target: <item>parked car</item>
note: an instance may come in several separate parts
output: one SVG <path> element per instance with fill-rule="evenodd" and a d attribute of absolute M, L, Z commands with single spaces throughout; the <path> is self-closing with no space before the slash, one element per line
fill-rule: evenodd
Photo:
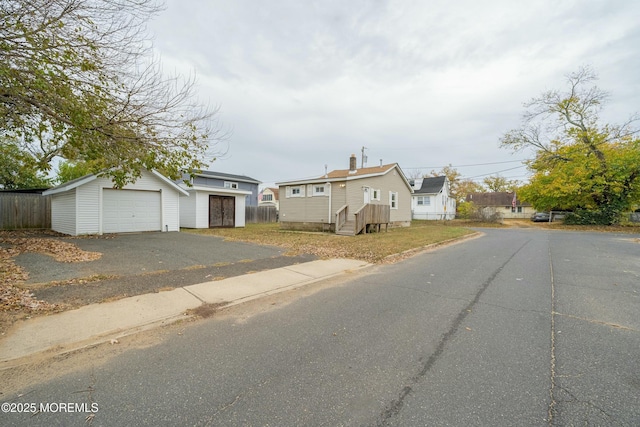
<path fill-rule="evenodd" d="M 550 214 L 546 212 L 535 212 L 531 217 L 531 221 L 536 222 L 549 222 L 550 218 Z"/>

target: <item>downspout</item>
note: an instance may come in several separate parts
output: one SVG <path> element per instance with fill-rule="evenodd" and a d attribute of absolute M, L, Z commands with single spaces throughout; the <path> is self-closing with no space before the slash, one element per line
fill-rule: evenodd
<path fill-rule="evenodd" d="M 328 187 L 329 191 L 328 210 L 328 221 L 329 225 L 332 224 L 332 211 L 331 207 L 332 203 L 332 198 L 331 183 L 327 182 L 326 184 Z"/>

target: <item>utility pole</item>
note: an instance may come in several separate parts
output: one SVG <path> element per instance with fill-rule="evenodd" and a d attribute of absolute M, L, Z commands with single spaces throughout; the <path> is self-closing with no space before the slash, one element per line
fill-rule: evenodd
<path fill-rule="evenodd" d="M 364 166 L 367 161 L 367 157 L 365 154 L 365 150 L 369 148 L 362 146 L 361 153 L 362 151 L 361 160 L 361 168 L 364 168 Z"/>

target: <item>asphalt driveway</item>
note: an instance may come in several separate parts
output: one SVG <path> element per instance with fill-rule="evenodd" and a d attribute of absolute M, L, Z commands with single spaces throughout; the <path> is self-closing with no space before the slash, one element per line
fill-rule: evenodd
<path fill-rule="evenodd" d="M 146 233 L 83 237 L 47 237 L 71 243 L 85 251 L 99 252 L 103 255 L 95 261 L 65 263 L 57 261 L 51 256 L 30 252 L 15 256 L 15 263 L 27 271 L 30 277 L 23 285 L 33 291 L 38 299 L 57 304 L 61 303 L 75 306 L 102 301 L 109 298 L 134 295 L 210 281 L 313 260 L 314 256 L 285 256 L 282 248 L 238 242 L 225 241 L 221 238 L 184 232 L 156 233 Z M 83 279 L 92 278 L 88 284 Z M 52 286 L 50 282 L 62 282 Z"/>
<path fill-rule="evenodd" d="M 183 232 L 157 233 L 151 232 L 135 234 L 119 234 L 97 237 L 54 237 L 73 244 L 86 251 L 102 253 L 102 257 L 96 261 L 68 263 L 59 262 L 47 255 L 35 253 L 27 253 L 17 256 L 15 262 L 29 272 L 28 284 L 65 280 L 93 275 L 136 275 L 171 270 L 178 270 L 196 266 L 210 266 L 282 256 L 283 252 L 282 248 L 255 245 L 241 242 L 226 242 L 221 238 Z"/>

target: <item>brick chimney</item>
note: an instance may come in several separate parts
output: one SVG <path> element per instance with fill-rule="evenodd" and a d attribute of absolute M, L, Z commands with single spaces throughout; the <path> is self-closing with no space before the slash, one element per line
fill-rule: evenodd
<path fill-rule="evenodd" d="M 349 170 L 352 172 L 356 171 L 357 167 L 357 159 L 355 155 L 356 154 L 351 154 L 349 164 Z"/>

